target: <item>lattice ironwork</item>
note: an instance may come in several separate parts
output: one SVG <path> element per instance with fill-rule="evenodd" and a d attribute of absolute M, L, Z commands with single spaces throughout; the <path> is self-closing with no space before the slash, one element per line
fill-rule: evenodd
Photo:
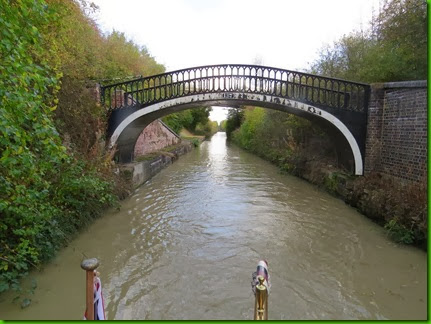
<path fill-rule="evenodd" d="M 263 66 L 247 65 L 234 65 L 216 65 L 195 67 L 127 81 L 109 85 L 102 86 L 102 102 L 108 110 L 119 109 L 132 106 L 144 107 L 158 102 L 190 95 L 222 92 L 227 93 L 237 92 L 242 93 L 252 93 L 270 95 L 303 102 L 311 105 L 362 112 L 367 111 L 370 86 L 366 84 L 293 71 Z"/>

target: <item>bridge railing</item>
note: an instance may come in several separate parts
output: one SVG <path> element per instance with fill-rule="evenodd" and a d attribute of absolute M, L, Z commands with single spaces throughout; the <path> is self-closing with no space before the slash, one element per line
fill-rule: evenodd
<path fill-rule="evenodd" d="M 102 86 L 102 101 L 106 108 L 110 110 L 134 106 L 142 107 L 159 102 L 189 95 L 226 92 L 236 92 L 262 94 L 300 101 L 306 103 L 334 108 L 363 112 L 367 110 L 369 91 L 369 85 L 360 83 L 299 72 L 262 66 L 248 65 L 213 65 L 190 68 L 127 81 L 110 85 Z"/>

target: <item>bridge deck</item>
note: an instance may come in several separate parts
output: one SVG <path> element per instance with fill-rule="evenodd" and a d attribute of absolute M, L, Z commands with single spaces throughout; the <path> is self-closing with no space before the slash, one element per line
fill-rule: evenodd
<path fill-rule="evenodd" d="M 102 86 L 102 102 L 108 110 L 118 109 L 128 107 L 144 107 L 159 102 L 190 95 L 226 92 L 236 92 L 272 95 L 314 105 L 323 108 L 333 108 L 366 113 L 369 99 L 370 87 L 366 84 L 331 78 L 305 73 L 262 66 L 248 65 L 213 65 L 207 66 L 195 67 L 127 81 L 109 85 Z"/>

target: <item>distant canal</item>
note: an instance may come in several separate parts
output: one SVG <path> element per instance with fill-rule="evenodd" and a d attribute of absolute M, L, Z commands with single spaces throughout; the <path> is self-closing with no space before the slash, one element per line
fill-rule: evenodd
<path fill-rule="evenodd" d="M 427 319 L 427 266 L 426 253 L 414 248 L 399 246 L 389 241 L 382 229 L 341 201 L 297 178 L 280 174 L 275 166 L 237 148 L 226 145 L 225 133 L 217 133 L 211 140 L 162 171 L 123 202 L 120 211 L 110 211 L 91 226 L 59 254 L 57 258 L 40 273 L 34 273 L 38 286 L 30 307 L 23 310 L 11 303 L 9 294 L 1 296 L 0 319 L 82 319 L 85 304 L 84 271 L 79 268 L 83 257 L 98 257 L 108 319 L 252 319 L 254 302 L 250 284 L 251 275 L 260 259 L 268 260 L 272 286 L 269 302 L 269 319 Z"/>

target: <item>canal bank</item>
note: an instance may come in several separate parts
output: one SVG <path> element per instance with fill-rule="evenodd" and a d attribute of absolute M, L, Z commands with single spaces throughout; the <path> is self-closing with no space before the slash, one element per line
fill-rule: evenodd
<path fill-rule="evenodd" d="M 381 160 L 385 162 L 385 169 L 380 168 L 370 169 L 373 164 L 368 163 L 363 176 L 352 175 L 352 165 L 343 160 L 343 150 L 337 148 L 332 137 L 324 129 L 296 116 L 257 107 L 245 107 L 243 123 L 235 126 L 229 134 L 229 139 L 238 146 L 269 161 L 279 167 L 282 171 L 299 177 L 324 189 L 357 209 L 363 214 L 384 227 L 388 234 L 395 242 L 415 245 L 426 250 L 428 234 L 427 209 L 427 186 L 426 173 L 421 172 L 426 168 L 422 159 L 423 152 L 418 150 L 407 141 L 396 150 L 391 148 L 388 143 L 384 148 L 385 156 Z M 394 134 L 400 134 L 394 131 L 385 137 L 394 138 L 393 143 L 397 144 L 401 143 Z M 388 165 L 398 166 L 393 172 L 388 172 Z M 421 148 L 426 146 L 421 134 Z M 399 164 L 392 163 L 388 156 L 393 160 L 397 160 Z M 399 128 L 407 128 L 403 124 Z M 404 169 L 404 175 L 399 173 Z M 408 117 L 410 121 L 415 118 Z M 237 119 L 231 119 L 233 123 Z"/>
<path fill-rule="evenodd" d="M 381 228 L 341 201 L 299 178 L 280 173 L 276 166 L 232 145 L 226 145 L 225 133 L 218 133 L 209 141 L 203 142 L 198 150 L 193 150 L 134 190 L 132 195 L 121 202 L 120 210 L 112 209 L 89 226 L 40 272 L 33 273 L 28 280 L 35 279 L 38 285 L 29 307 L 23 310 L 4 296 L 0 304 L 3 319 L 81 319 L 85 303 L 85 274 L 79 265 L 84 257 L 97 257 L 101 263 L 98 269 L 102 281 L 107 318 L 128 320 L 183 319 L 252 319 L 254 300 L 250 287 L 251 275 L 260 259 L 268 260 L 272 284 L 269 302 L 269 319 L 427 319 L 427 258 L 424 252 L 412 247 L 392 243 Z"/>
<path fill-rule="evenodd" d="M 203 139 L 197 139 L 193 142 L 186 140 L 182 140 L 180 143 L 173 146 L 164 148 L 163 150 L 140 156 L 134 162 L 125 164 L 120 164 L 115 168 L 114 172 L 120 175 L 128 184 L 130 191 L 140 186 L 159 172 L 164 168 L 173 163 L 181 156 L 189 152 L 194 148 L 198 146 L 202 143 Z"/>
<path fill-rule="evenodd" d="M 411 244 L 427 251 L 428 232 L 427 211 L 427 191 L 426 182 L 419 183 L 406 181 L 391 176 L 376 172 L 368 173 L 360 177 L 353 176 L 342 170 L 313 161 L 306 166 L 298 176 L 323 189 L 341 199 L 378 224 L 384 227 L 388 236 L 397 243 Z"/>
<path fill-rule="evenodd" d="M 362 176 L 355 176 L 331 164 L 324 158 L 320 160 L 305 155 L 300 158 L 294 158 L 287 162 L 283 159 L 274 159 L 274 157 L 259 153 L 260 157 L 276 165 L 284 173 L 290 174 L 305 180 L 329 193 L 355 208 L 362 214 L 381 226 L 386 230 L 386 234 L 395 242 L 415 246 L 427 252 L 428 235 L 427 202 L 427 188 L 425 180 L 420 183 L 407 181 L 377 172 L 370 172 Z"/>

